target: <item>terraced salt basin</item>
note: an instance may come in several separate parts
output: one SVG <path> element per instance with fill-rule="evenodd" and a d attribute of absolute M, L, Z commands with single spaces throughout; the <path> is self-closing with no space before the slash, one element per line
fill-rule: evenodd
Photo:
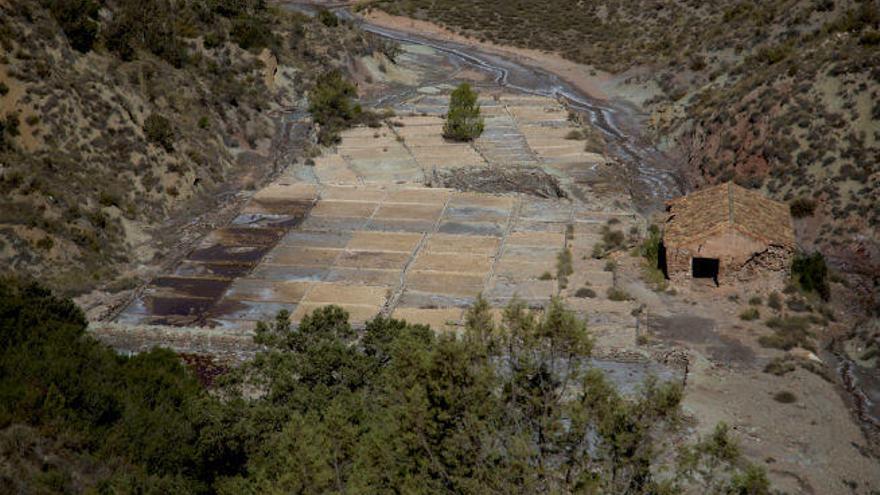
<path fill-rule="evenodd" d="M 169 275 L 157 278 L 134 304 L 126 309 L 117 322 L 138 325 L 177 325 L 202 328 L 204 332 L 248 334 L 260 320 L 272 320 L 280 310 L 288 310 L 294 324 L 314 309 L 332 303 L 344 308 L 356 326 L 380 314 L 428 325 L 438 331 L 460 331 L 465 311 L 480 293 L 499 311 L 515 297 L 541 309 L 553 295 L 561 295 L 569 306 L 588 320 L 591 332 L 602 342 L 601 353 L 608 356 L 635 343 L 635 302 L 607 300 L 605 293 L 613 283 L 613 273 L 604 270 L 604 261 L 589 256 L 608 221 L 623 231 L 638 223 L 621 192 L 598 192 L 573 178 L 595 169 L 598 178 L 609 165 L 602 156 L 584 151 L 582 142 L 565 138 L 573 127 L 562 104 L 548 98 L 499 93 L 483 98 L 486 132 L 473 143 L 448 142 L 441 137 L 443 121 L 437 114 L 448 105 L 448 95 L 418 95 L 402 103 L 392 124 L 377 128 L 356 128 L 344 133 L 341 144 L 314 160 L 314 165 L 293 167 L 269 186 L 257 192 L 232 224 L 214 232 Z M 427 187 L 424 183 L 437 169 L 467 167 L 506 167 L 535 166 L 558 178 L 563 185 L 582 188 L 578 198 L 544 199 L 524 194 L 491 194 Z M 595 359 L 593 364 L 626 389 L 651 374 L 672 380 L 678 372 L 645 359 L 628 360 Z M 555 279 L 557 254 L 567 247 L 572 250 L 574 269 L 567 289 L 560 290 Z M 597 298 L 574 298 L 575 290 L 588 284 Z"/>

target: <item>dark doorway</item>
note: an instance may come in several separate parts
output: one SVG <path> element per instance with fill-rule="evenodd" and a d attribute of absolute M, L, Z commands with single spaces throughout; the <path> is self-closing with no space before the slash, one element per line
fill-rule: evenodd
<path fill-rule="evenodd" d="M 720 264 L 718 259 L 710 258 L 702 258 L 694 257 L 692 260 L 692 278 L 709 278 L 713 280 L 716 286 L 718 285 L 719 266 Z"/>
<path fill-rule="evenodd" d="M 669 279 L 667 265 L 667 256 L 666 249 L 664 244 L 661 240 L 658 246 L 658 264 L 657 268 L 662 271 L 663 274 L 666 279 Z"/>

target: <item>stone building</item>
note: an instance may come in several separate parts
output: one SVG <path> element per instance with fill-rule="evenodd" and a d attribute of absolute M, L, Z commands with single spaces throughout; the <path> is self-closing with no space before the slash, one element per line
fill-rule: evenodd
<path fill-rule="evenodd" d="M 667 216 L 663 227 L 660 254 L 660 267 L 670 280 L 679 282 L 696 278 L 711 279 L 717 284 L 754 279 L 761 276 L 787 274 L 796 245 L 788 206 L 767 198 L 759 193 L 729 182 L 698 191 L 667 202 Z"/>

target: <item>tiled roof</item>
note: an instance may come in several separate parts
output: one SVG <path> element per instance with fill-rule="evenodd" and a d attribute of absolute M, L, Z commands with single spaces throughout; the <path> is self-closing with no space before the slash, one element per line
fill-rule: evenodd
<path fill-rule="evenodd" d="M 759 193 L 737 185 L 729 181 L 667 202 L 668 214 L 664 228 L 664 243 L 668 246 L 685 245 L 699 241 L 725 229 L 731 227 L 764 243 L 792 247 L 796 246 L 789 209 L 787 205 L 772 200 Z"/>

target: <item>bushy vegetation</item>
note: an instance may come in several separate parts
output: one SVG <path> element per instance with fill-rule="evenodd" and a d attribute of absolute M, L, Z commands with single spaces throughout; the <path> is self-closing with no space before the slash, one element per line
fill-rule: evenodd
<path fill-rule="evenodd" d="M 646 262 L 653 267 L 659 267 L 659 263 L 661 243 L 662 239 L 659 227 L 655 224 L 651 224 L 648 229 L 648 235 L 642 242 L 640 248 L 640 255 L 645 258 Z"/>
<path fill-rule="evenodd" d="M 816 206 L 816 202 L 809 198 L 802 198 L 804 197 L 793 200 L 790 204 L 790 213 L 795 218 L 800 218 L 809 217 L 814 214 Z"/>
<path fill-rule="evenodd" d="M 830 383 L 834 383 L 835 379 L 834 373 L 823 363 L 804 358 L 797 357 L 787 354 L 783 356 L 775 358 L 768 363 L 764 368 L 764 372 L 778 376 L 784 376 L 789 373 L 801 368 L 815 374 Z"/>
<path fill-rule="evenodd" d="M 741 320 L 747 321 L 751 321 L 756 320 L 760 317 L 760 313 L 758 309 L 753 307 L 751 307 L 742 311 L 739 316 Z"/>
<path fill-rule="evenodd" d="M 624 246 L 625 236 L 623 232 L 610 226 L 614 224 L 607 224 L 602 227 L 601 232 L 604 245 L 607 252 L 611 252 L 621 248 Z"/>
<path fill-rule="evenodd" d="M 779 357 L 775 358 L 768 363 L 763 370 L 764 372 L 778 376 L 784 376 L 797 368 L 796 363 L 794 359 L 789 359 L 789 355 L 784 357 Z"/>
<path fill-rule="evenodd" d="M 27 437 L 21 449 L 6 453 L 9 462 L 24 472 L 2 471 L 0 491 L 11 493 L 56 493 L 82 491 L 88 486 L 114 492 L 160 492 L 195 493 L 206 492 L 215 476 L 236 473 L 244 466 L 235 463 L 235 441 L 225 430 L 223 407 L 203 391 L 174 354 L 166 350 L 154 350 L 129 359 L 121 357 L 85 335 L 86 322 L 80 310 L 70 300 L 60 300 L 38 286 L 5 279 L 0 284 L 0 433 L 8 436 L 17 424 L 31 427 L 17 432 Z M 64 445 L 45 460 L 33 457 L 26 447 L 29 442 Z M 94 464 L 108 466 L 91 472 Z"/>
<path fill-rule="evenodd" d="M 309 110 L 315 120 L 320 126 L 318 137 L 320 144 L 329 145 L 339 142 L 341 131 L 359 123 L 374 122 L 378 117 L 369 112 L 365 112 L 356 100 L 357 94 L 355 86 L 345 78 L 339 70 L 332 70 L 319 76 L 309 98 Z"/>
<path fill-rule="evenodd" d="M 90 51 L 96 40 L 99 26 L 97 19 L 99 4 L 92 0 L 55 0 L 46 2 L 50 7 L 51 13 L 63 30 L 73 48 L 81 52 Z"/>
<path fill-rule="evenodd" d="M 767 306 L 778 311 L 782 309 L 782 299 L 779 293 L 774 291 L 768 297 L 767 302 Z"/>
<path fill-rule="evenodd" d="M 648 227 L 648 234 L 638 247 L 638 252 L 644 259 L 642 270 L 644 279 L 657 290 L 664 290 L 667 286 L 666 275 L 663 271 L 660 265 L 660 253 L 662 237 L 658 226 L 653 224 Z"/>
<path fill-rule="evenodd" d="M 594 290 L 588 287 L 582 287 L 577 289 L 575 293 L 575 297 L 582 298 L 595 298 L 597 294 Z"/>
<path fill-rule="evenodd" d="M 632 296 L 627 292 L 621 288 L 613 287 L 609 287 L 606 294 L 609 300 L 616 301 L 625 301 L 632 300 Z"/>
<path fill-rule="evenodd" d="M 796 255 L 792 262 L 792 276 L 795 280 L 805 292 L 813 292 L 819 295 L 823 300 L 827 301 L 830 297 L 830 287 L 828 273 L 828 269 L 824 257 L 820 252 L 817 251 L 811 254 L 800 253 Z"/>
<path fill-rule="evenodd" d="M 344 310 L 331 306 L 316 310 L 293 329 L 285 312 L 274 323 L 258 325 L 256 340 L 267 350 L 219 380 L 210 394 L 172 352 L 158 349 L 129 358 L 119 356 L 85 334 L 86 323 L 80 310 L 37 286 L 7 279 L 0 286 L 0 431 L 6 462 L 0 481 L 3 492 L 175 493 L 374 492 L 460 493 L 511 492 L 677 493 L 683 485 L 712 486 L 729 493 L 769 494 L 765 474 L 744 461 L 725 429 L 681 452 L 671 476 L 656 477 L 661 451 L 659 436 L 679 428 L 681 385 L 648 380 L 633 396 L 621 396 L 599 370 L 584 366 L 593 344 L 583 323 L 555 299 L 540 318 L 516 301 L 505 310 L 502 324 L 494 323 L 489 305 L 481 299 L 467 312 L 464 336 L 437 335 L 427 327 L 379 317 L 369 322 L 363 331 L 354 331 Z"/>
<path fill-rule="evenodd" d="M 477 102 L 478 96 L 468 83 L 461 83 L 453 92 L 450 97 L 449 107 L 443 129 L 443 136 L 448 139 L 463 141 L 473 140 L 482 134 L 484 127 L 484 122 L 480 112 L 480 106 Z"/>
<path fill-rule="evenodd" d="M 813 334 L 810 330 L 810 319 L 806 317 L 794 316 L 789 316 L 785 317 L 774 317 L 769 319 L 764 323 L 775 332 L 769 335 L 764 335 L 759 338 L 759 343 L 763 346 L 785 350 L 789 350 L 798 347 L 815 351 L 816 349 L 812 339 Z"/>
<path fill-rule="evenodd" d="M 161 0 L 116 0 L 109 3 L 113 13 L 112 19 L 102 26 L 98 38 L 97 5 L 93 0 L 63 0 L 52 3 L 66 5 L 63 9 L 53 6 L 52 11 L 73 46 L 81 51 L 89 51 L 98 40 L 108 49 L 124 60 L 132 60 L 138 57 L 139 52 L 148 52 L 179 68 L 189 63 L 190 54 L 187 48 L 187 38 L 204 35 L 208 45 L 212 39 L 231 39 L 244 49 L 254 49 L 278 46 L 278 37 L 270 27 L 273 23 L 265 2 L 261 0 L 231 0 L 180 2 L 169 2 Z"/>
<path fill-rule="evenodd" d="M 320 9 L 318 13 L 318 18 L 321 23 L 328 27 L 336 27 L 338 24 L 338 19 L 334 13 L 326 9 Z"/>
<path fill-rule="evenodd" d="M 685 446 L 680 452 L 678 458 L 678 475 L 693 482 L 693 484 L 702 488 L 702 493 L 755 495 L 771 493 L 770 484 L 763 470 L 756 466 L 747 466 L 743 469 L 736 469 L 737 460 L 741 457 L 740 449 L 730 436 L 730 428 L 724 423 L 719 423 L 712 432 L 693 446 Z M 717 477 L 719 470 L 726 475 Z"/>
<path fill-rule="evenodd" d="M 162 115 L 152 114 L 144 120 L 144 131 L 148 140 L 162 147 L 165 151 L 169 152 L 173 151 L 175 135 L 174 130 L 170 121 Z"/>
<path fill-rule="evenodd" d="M 371 46 L 364 34 L 348 23 L 327 27 L 317 19 L 281 10 L 262 0 L 38 0 L 0 3 L 0 41 L 4 70 L 0 126 L 0 264 L 23 274 L 37 275 L 54 288 L 77 294 L 111 282 L 130 265 L 148 262 L 125 240 L 128 233 L 145 230 L 161 245 L 163 236 L 180 235 L 155 228 L 173 217 L 195 217 L 214 207 L 217 191 L 246 181 L 259 184 L 272 169 L 271 158 L 239 161 L 232 148 L 254 149 L 286 129 L 275 125 L 276 114 L 266 110 L 296 104 L 315 83 L 316 77 L 334 67 L 344 67 L 349 56 L 366 53 Z M 301 153 L 308 143 L 278 135 L 275 146 L 289 147 L 276 156 Z M 268 84 L 265 61 L 279 63 L 274 84 Z M 101 196 L 106 190 L 117 193 L 112 203 Z"/>
<path fill-rule="evenodd" d="M 567 287 L 568 277 L 574 273 L 573 264 L 573 256 L 570 248 L 566 247 L 557 254 L 557 258 L 556 269 L 558 285 L 561 290 Z"/>
<path fill-rule="evenodd" d="M 785 404 L 789 404 L 797 402 L 797 397 L 792 392 L 788 391 L 781 391 L 776 393 L 773 398 L 778 402 Z"/>
<path fill-rule="evenodd" d="M 20 127 L 19 115 L 16 113 L 7 113 L 4 118 L 0 118 L 0 151 L 13 148 L 13 139 L 20 134 Z"/>

